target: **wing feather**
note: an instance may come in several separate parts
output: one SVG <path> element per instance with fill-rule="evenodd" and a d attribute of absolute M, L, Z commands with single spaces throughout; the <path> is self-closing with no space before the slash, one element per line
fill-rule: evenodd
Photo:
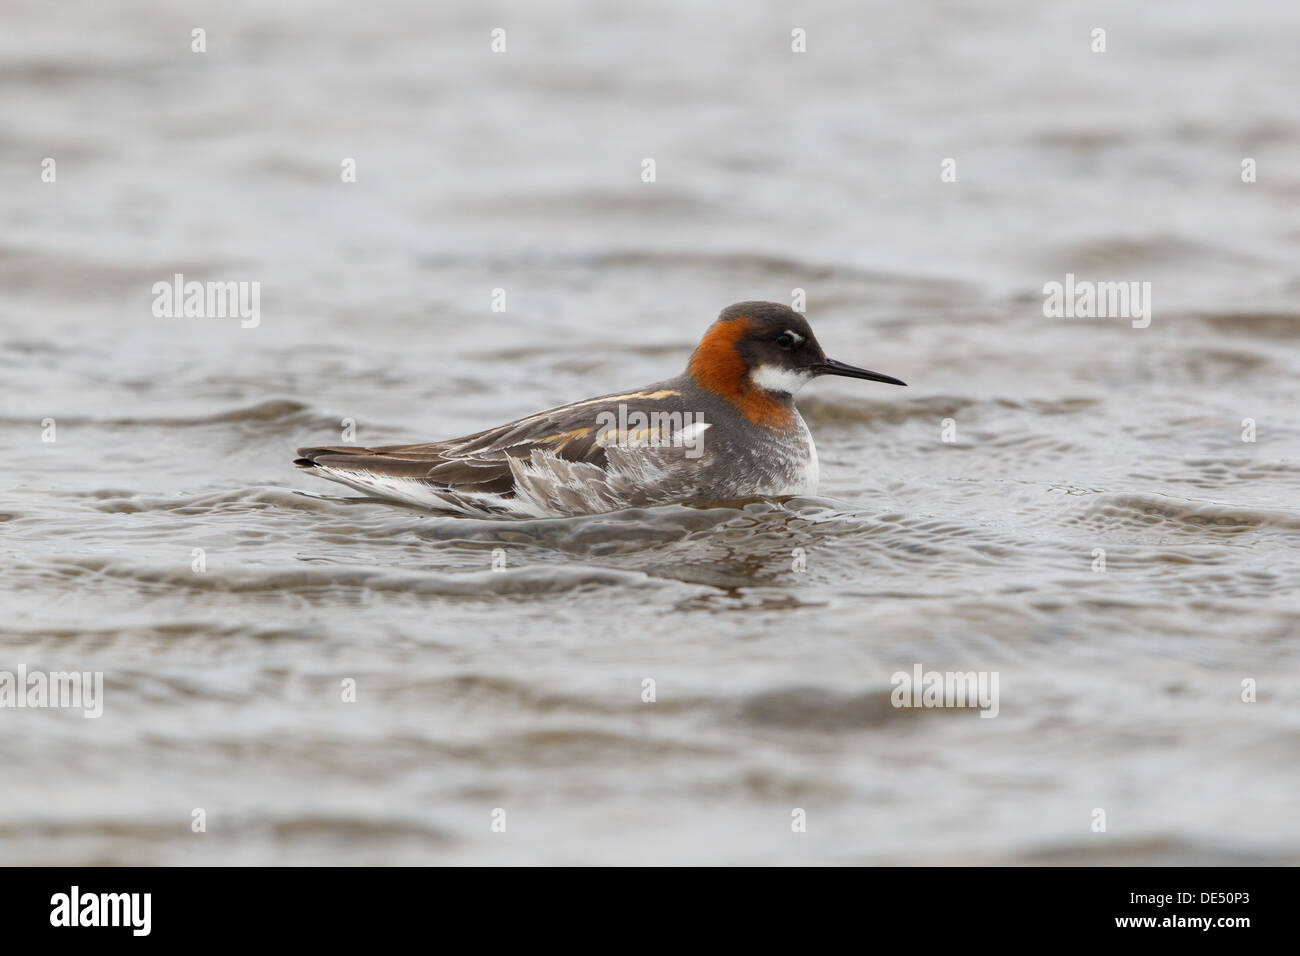
<path fill-rule="evenodd" d="M 648 458 L 601 442 L 601 413 L 617 414 L 620 404 L 647 411 L 662 409 L 681 393 L 665 382 L 633 393 L 606 396 L 555 408 L 467 436 L 438 442 L 367 447 L 351 445 L 299 448 L 295 465 L 358 488 L 369 487 L 381 494 L 391 494 L 393 485 L 401 486 L 404 501 L 431 496 L 455 510 L 535 510 L 541 514 L 607 510 L 624 504 L 637 485 L 650 479 L 641 463 Z M 407 491 L 409 483 L 425 487 Z M 615 457 L 619 468 L 610 468 Z"/>

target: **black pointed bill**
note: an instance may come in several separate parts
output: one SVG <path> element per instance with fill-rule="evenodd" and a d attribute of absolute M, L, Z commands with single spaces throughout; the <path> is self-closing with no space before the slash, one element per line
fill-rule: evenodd
<path fill-rule="evenodd" d="M 828 358 L 824 363 L 813 367 L 816 373 L 822 375 L 831 375 L 861 379 L 897 385 L 906 386 L 905 382 L 890 376 L 857 367 Z"/>

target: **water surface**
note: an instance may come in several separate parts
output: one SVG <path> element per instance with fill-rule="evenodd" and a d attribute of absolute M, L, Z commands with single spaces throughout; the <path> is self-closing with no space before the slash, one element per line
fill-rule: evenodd
<path fill-rule="evenodd" d="M 54 710 L 0 710 L 0 861 L 11 863 L 1294 863 L 1299 861 L 1300 311 L 1298 8 L 1276 3 L 912 4 L 624 4 L 130 3 L 6 3 L 0 60 L 6 134 L 0 141 L 0 420 L 5 438 L 0 669 L 103 671 L 104 717 Z M 465 521 L 366 500 L 291 469 L 295 446 L 339 441 L 346 418 L 366 444 L 453 437 L 556 404 L 675 375 L 716 311 L 737 299 L 789 300 L 796 288 L 829 355 L 904 378 L 911 388 L 821 380 L 800 395 L 822 457 L 818 498 L 679 506 L 554 521 Z M 1000 674 L 1000 716 L 891 708 L 890 675 L 915 666 Z M 1041 287 L 1065 276 L 1153 283 L 1153 322 L 1044 319 Z M 261 321 L 154 318 L 151 286 L 174 275 L 261 283 Z M 508 53 L 488 52 L 495 26 L 507 28 Z M 792 28 L 808 30 L 808 53 L 790 53 Z M 189 52 L 193 27 L 207 29 L 208 53 Z M 1088 50 L 1096 26 L 1109 31 L 1106 54 Z M 57 182 L 40 182 L 41 158 L 57 159 Z M 940 182 L 945 157 L 957 159 L 957 183 Z M 357 183 L 340 182 L 343 159 L 357 160 Z"/>

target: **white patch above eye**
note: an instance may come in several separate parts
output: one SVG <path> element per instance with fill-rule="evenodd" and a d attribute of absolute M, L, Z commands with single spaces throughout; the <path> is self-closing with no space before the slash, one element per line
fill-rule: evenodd
<path fill-rule="evenodd" d="M 805 337 L 798 333 L 792 330 L 785 330 L 784 333 L 792 338 L 794 347 L 801 345 L 805 341 Z"/>
<path fill-rule="evenodd" d="M 765 364 L 756 367 L 750 373 L 750 379 L 756 386 L 766 391 L 794 395 L 814 376 L 810 371 L 796 370 Z"/>

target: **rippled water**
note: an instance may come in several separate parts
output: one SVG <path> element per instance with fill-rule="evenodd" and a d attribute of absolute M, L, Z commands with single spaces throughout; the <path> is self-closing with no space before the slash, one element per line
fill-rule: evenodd
<path fill-rule="evenodd" d="M 22 863 L 625 862 L 1020 862 L 1291 863 L 1299 861 L 1300 395 L 1299 58 L 1300 8 L 1277 3 L 922 4 L 646 5 L 571 2 L 425 8 L 394 1 L 351 4 L 6 3 L 0 57 L 6 134 L 0 141 L 0 360 L 5 473 L 0 669 L 103 671 L 105 713 L 0 708 L 0 861 Z M 823 498 L 685 505 L 567 520 L 499 522 L 438 517 L 360 498 L 290 468 L 295 446 L 339 441 L 344 418 L 367 444 L 451 437 L 555 404 L 675 375 L 716 311 L 736 299 L 788 300 L 797 287 L 828 354 L 907 379 L 910 389 L 820 380 L 800 396 L 822 456 Z M 1043 318 L 1042 286 L 1067 274 L 1153 283 L 1153 322 Z M 892 708 L 890 675 L 915 666 L 1000 674 L 1000 714 Z M 151 286 L 174 275 L 262 283 L 261 321 L 154 318 Z M 792 28 L 808 30 L 808 53 L 790 53 Z M 189 52 L 193 27 L 207 29 L 208 53 Z M 1092 28 L 1107 29 L 1107 53 L 1088 51 Z M 488 52 L 495 26 L 507 28 L 507 53 Z M 42 158 L 57 160 L 57 182 L 40 182 Z M 357 159 L 357 183 L 339 181 L 345 157 Z M 945 157 L 957 159 L 957 183 L 939 181 Z M 1244 157 L 1257 160 L 1258 182 L 1240 181 Z M 807 811 L 807 833 L 791 833 L 792 809 Z"/>

